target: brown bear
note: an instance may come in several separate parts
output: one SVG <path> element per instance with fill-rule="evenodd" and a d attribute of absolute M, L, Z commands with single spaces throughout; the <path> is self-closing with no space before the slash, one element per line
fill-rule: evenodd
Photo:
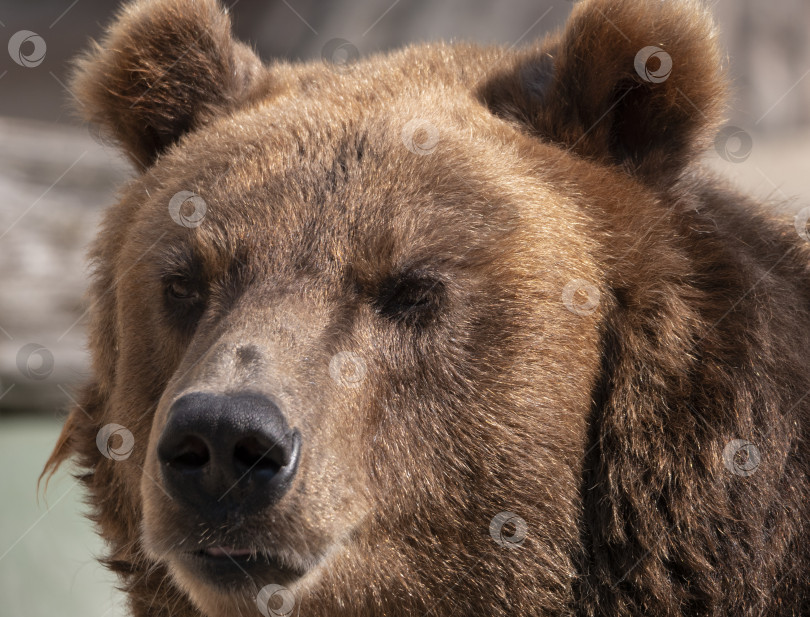
<path fill-rule="evenodd" d="M 78 61 L 74 89 L 86 118 L 114 137 L 139 171 L 107 214 L 93 252 L 90 340 L 94 375 L 70 416 L 45 472 L 75 456 L 101 534 L 110 546 L 104 562 L 119 574 L 134 616 L 415 616 L 438 615 L 697 616 L 810 615 L 808 421 L 810 409 L 810 294 L 806 221 L 781 220 L 701 170 L 699 159 L 723 119 L 725 80 L 713 22 L 697 0 L 587 0 L 576 4 L 565 30 L 525 49 L 427 43 L 348 64 L 261 62 L 246 45 L 232 40 L 228 15 L 215 0 L 144 0 L 125 7 L 103 41 Z"/>

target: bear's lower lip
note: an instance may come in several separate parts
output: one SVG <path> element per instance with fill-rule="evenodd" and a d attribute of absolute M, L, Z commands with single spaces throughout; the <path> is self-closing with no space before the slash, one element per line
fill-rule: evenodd
<path fill-rule="evenodd" d="M 231 547 L 216 546 L 188 553 L 182 553 L 181 557 L 184 564 L 195 576 L 214 586 L 221 587 L 225 586 L 230 587 L 254 584 L 259 581 L 265 580 L 285 585 L 301 577 L 304 573 L 282 564 L 280 560 L 271 554 L 261 552 L 257 553 L 250 550 Z"/>

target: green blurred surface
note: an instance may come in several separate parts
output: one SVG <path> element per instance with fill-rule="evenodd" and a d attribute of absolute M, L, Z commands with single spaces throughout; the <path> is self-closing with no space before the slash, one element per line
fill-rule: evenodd
<path fill-rule="evenodd" d="M 116 578 L 101 567 L 94 558 L 103 552 L 103 542 L 95 535 L 91 523 L 82 515 L 86 508 L 82 501 L 82 489 L 66 469 L 60 470 L 50 483 L 47 493 L 41 494 L 37 503 L 36 481 L 59 433 L 60 425 L 57 421 L 38 418 L 2 418 L 0 422 L 0 617 L 118 617 L 125 615 L 123 595 L 115 589 Z"/>

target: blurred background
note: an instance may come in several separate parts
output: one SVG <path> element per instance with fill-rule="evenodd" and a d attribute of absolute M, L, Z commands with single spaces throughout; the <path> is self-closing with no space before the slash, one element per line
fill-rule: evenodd
<path fill-rule="evenodd" d="M 82 515 L 81 491 L 67 471 L 59 472 L 44 499 L 36 500 L 36 479 L 53 444 L 76 387 L 87 377 L 88 358 L 85 347 L 86 304 L 82 297 L 87 281 L 85 249 L 94 235 L 101 210 L 115 199 L 115 189 L 132 173 L 116 151 L 75 120 L 66 88 L 68 61 L 100 33 L 117 8 L 116 2 L 96 0 L 5 0 L 0 8 L 0 145 L 0 593 L 0 617 L 114 617 L 123 614 L 123 605 L 112 578 L 94 562 L 103 547 Z M 711 3 L 721 31 L 734 88 L 727 131 L 706 155 L 706 164 L 726 175 L 742 189 L 793 212 L 810 203 L 810 4 L 806 0 L 717 0 Z M 253 44 L 261 56 L 320 61 L 333 38 L 344 39 L 363 55 L 413 42 L 438 39 L 459 39 L 522 45 L 563 24 L 573 5 L 572 1 L 486 0 L 338 0 L 328 3 L 311 0 L 236 0 L 231 11 L 237 35 Z"/>

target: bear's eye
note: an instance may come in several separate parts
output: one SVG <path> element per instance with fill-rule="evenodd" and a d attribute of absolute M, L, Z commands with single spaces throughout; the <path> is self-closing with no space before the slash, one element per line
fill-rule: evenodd
<path fill-rule="evenodd" d="M 194 302 L 200 298 L 200 293 L 191 282 L 180 278 L 174 278 L 166 281 L 166 292 L 168 297 L 173 300 L 188 302 Z"/>
<path fill-rule="evenodd" d="M 193 332 L 206 307 L 206 295 L 200 283 L 193 277 L 174 274 L 163 278 L 164 290 L 164 310 L 171 324 L 180 331 L 187 334 Z"/>
<path fill-rule="evenodd" d="M 390 277 L 383 281 L 379 288 L 374 304 L 377 313 L 395 322 L 410 325 L 424 325 L 437 316 L 445 301 L 446 291 L 444 283 L 439 279 L 426 273 L 416 272 L 411 272 Z"/>

